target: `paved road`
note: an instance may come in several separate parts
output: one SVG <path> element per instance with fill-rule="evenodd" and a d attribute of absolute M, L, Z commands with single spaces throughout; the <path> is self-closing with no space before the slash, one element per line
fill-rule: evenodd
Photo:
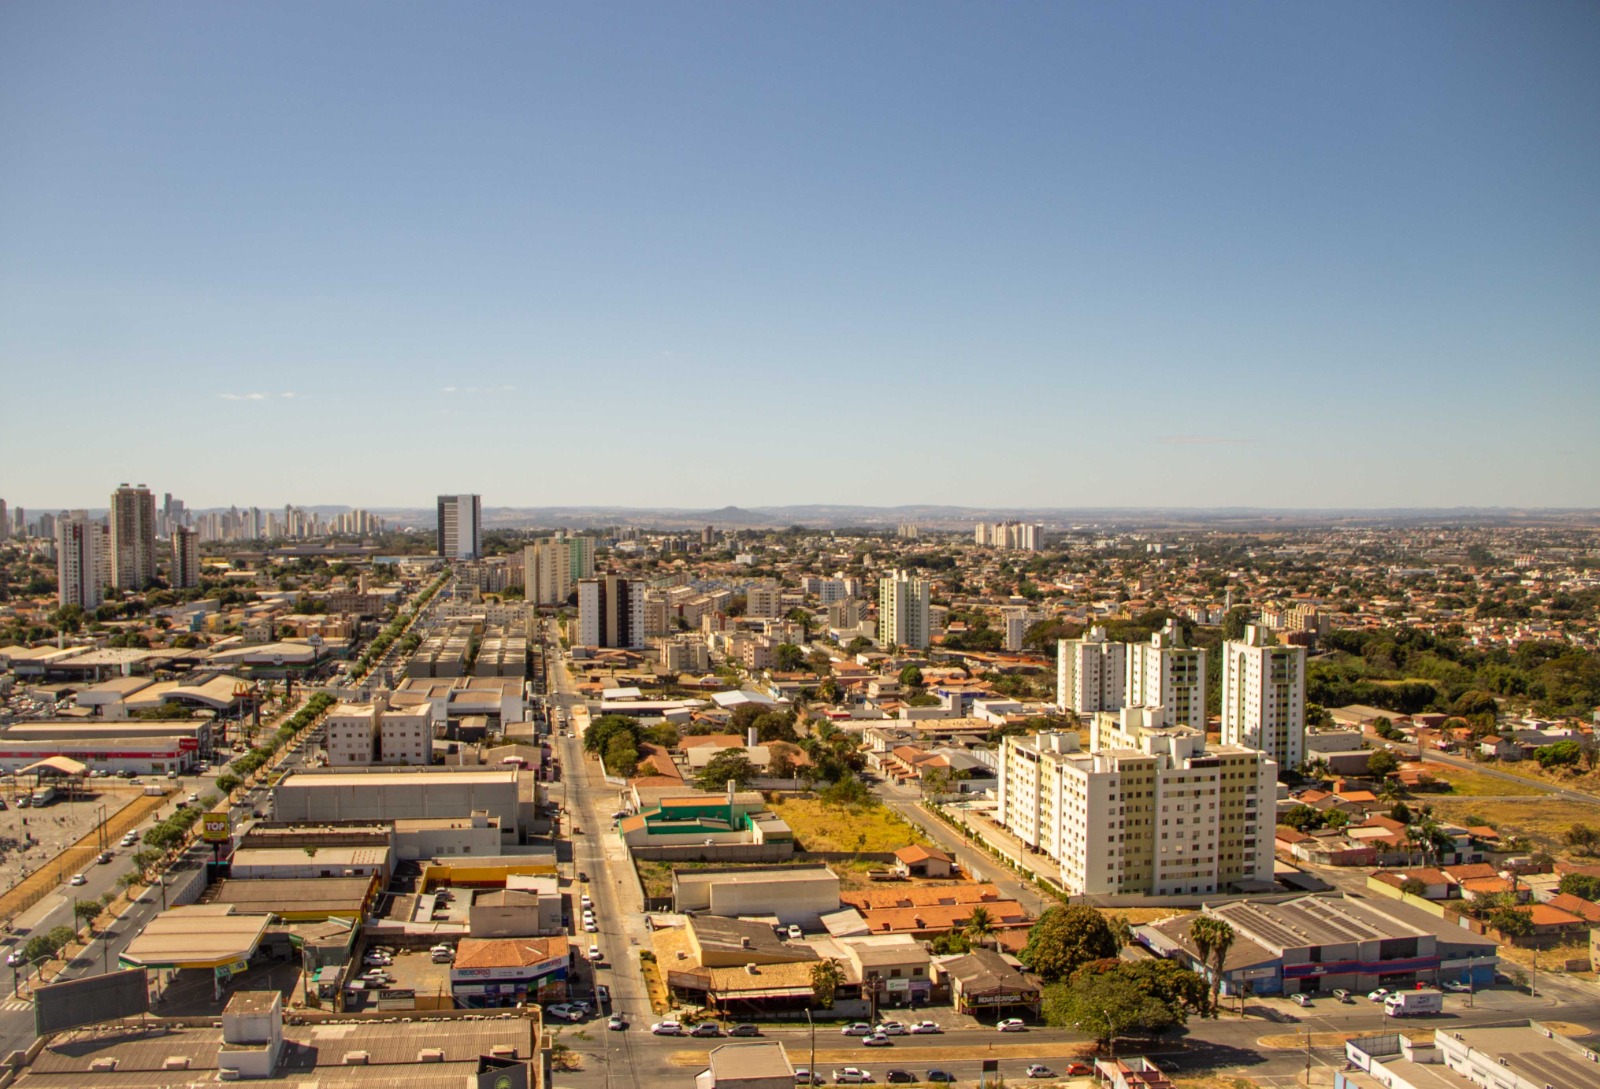
<path fill-rule="evenodd" d="M 1505 781 L 1536 787 L 1547 793 L 1571 801 L 1600 806 L 1600 796 L 1551 785 L 1539 781 L 1500 770 L 1489 764 L 1480 764 L 1467 759 L 1444 754 L 1434 751 L 1423 752 L 1422 762 L 1432 762 L 1460 769 L 1469 770 Z M 1526 801 L 1538 795 L 1522 795 L 1508 800 Z"/>

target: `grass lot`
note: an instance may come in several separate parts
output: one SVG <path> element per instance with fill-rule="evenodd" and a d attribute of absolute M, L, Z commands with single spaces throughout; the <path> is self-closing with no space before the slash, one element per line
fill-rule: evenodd
<path fill-rule="evenodd" d="M 1231 1075 L 1209 1075 L 1200 1077 L 1179 1077 L 1172 1082 L 1174 1089 L 1257 1089 L 1258 1083 L 1246 1077 Z M 1157 1056 L 1155 1060 L 1159 1066 L 1161 1057 Z"/>
<path fill-rule="evenodd" d="M 1181 913 L 1178 909 L 1156 907 L 1142 908 L 1100 909 L 1108 919 L 1123 918 L 1132 926 L 1159 922 Z"/>
<path fill-rule="evenodd" d="M 1450 794 L 1456 796 L 1493 796 L 1536 795 L 1544 793 L 1537 785 L 1497 778 L 1475 770 L 1450 768 L 1442 770 L 1440 765 L 1430 764 L 1427 769 L 1436 779 L 1448 781 L 1451 787 Z M 1419 793 L 1419 800 L 1428 800 L 1428 796 Z"/>
<path fill-rule="evenodd" d="M 1563 834 L 1575 823 L 1600 824 L 1600 806 L 1548 796 L 1525 800 L 1499 801 L 1489 804 L 1474 801 L 1470 798 L 1430 800 L 1436 815 L 1459 823 L 1469 814 L 1486 817 L 1503 837 L 1525 835 L 1540 847 L 1554 851 L 1561 849 Z"/>
<path fill-rule="evenodd" d="M 797 845 L 802 850 L 816 852 L 890 852 L 907 845 L 932 843 L 897 814 L 883 805 L 853 806 L 829 806 L 814 798 L 789 797 L 773 803 L 769 808 L 793 829 Z"/>

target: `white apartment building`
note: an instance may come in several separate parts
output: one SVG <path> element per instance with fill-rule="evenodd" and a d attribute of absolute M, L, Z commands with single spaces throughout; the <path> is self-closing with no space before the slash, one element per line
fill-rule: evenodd
<path fill-rule="evenodd" d="M 1004 626 L 1004 649 L 1010 653 L 1022 650 L 1024 637 L 1031 620 L 1028 609 L 1005 609 L 1003 614 Z"/>
<path fill-rule="evenodd" d="M 432 763 L 432 739 L 431 710 L 426 704 L 408 708 L 384 710 L 379 717 L 378 748 L 378 763 L 385 765 L 427 765 Z"/>
<path fill-rule="evenodd" d="M 669 672 L 706 672 L 710 669 L 709 649 L 704 639 L 698 636 L 682 635 L 662 642 L 660 649 L 660 664 Z"/>
<path fill-rule="evenodd" d="M 75 605 L 92 611 L 102 603 L 104 589 L 110 578 L 110 561 L 107 529 L 104 524 L 90 519 L 85 511 L 76 511 L 69 515 L 64 512 L 56 521 L 55 529 L 58 573 L 58 599 L 61 606 Z"/>
<path fill-rule="evenodd" d="M 1285 768 L 1299 768 L 1304 762 L 1306 648 L 1297 646 L 1269 645 L 1267 628 L 1248 624 L 1243 640 L 1224 642 L 1222 667 L 1221 736 L 1223 743 L 1259 750 Z"/>
<path fill-rule="evenodd" d="M 1127 744 L 1095 752 L 1079 752 L 1077 735 L 1051 732 L 1005 738 L 999 759 L 997 819 L 1016 836 L 1057 863 L 1062 886 L 1072 895 L 1181 895 L 1210 894 L 1272 882 L 1277 765 L 1259 752 L 1232 745 L 1206 752 L 1204 734 L 1188 728 L 1149 725 L 1145 709 L 1129 709 L 1111 718 L 1105 737 Z"/>
<path fill-rule="evenodd" d="M 111 548 L 111 582 L 120 589 L 141 590 L 154 579 L 156 571 L 155 538 L 155 506 L 153 493 L 144 485 L 133 487 L 123 483 L 111 494 L 108 519 Z"/>
<path fill-rule="evenodd" d="M 545 539 L 525 546 L 523 550 L 524 592 L 527 602 L 536 605 L 558 605 L 566 602 L 571 593 L 573 582 L 570 571 L 570 550 L 563 541 Z"/>
<path fill-rule="evenodd" d="M 577 645 L 596 647 L 635 648 L 645 646 L 644 587 L 642 583 L 613 575 L 581 580 L 578 584 L 578 635 L 575 641 Z"/>
<path fill-rule="evenodd" d="M 1062 710 L 1085 715 L 1104 710 L 1116 711 L 1125 705 L 1127 668 L 1127 644 L 1110 641 L 1103 627 L 1095 626 L 1081 639 L 1058 641 L 1057 703 Z"/>
<path fill-rule="evenodd" d="M 750 619 L 780 619 L 785 613 L 782 586 L 776 583 L 752 583 L 746 590 L 747 607 L 746 614 Z"/>
<path fill-rule="evenodd" d="M 375 705 L 340 703 L 330 710 L 325 718 L 325 737 L 324 748 L 330 766 L 370 766 L 376 762 Z"/>
<path fill-rule="evenodd" d="M 891 576 L 879 580 L 879 643 L 886 647 L 892 645 L 914 649 L 926 649 L 930 640 L 930 585 L 927 581 L 897 569 Z"/>
<path fill-rule="evenodd" d="M 1016 551 L 1038 551 L 1043 527 L 1037 524 L 1014 521 L 992 523 L 976 523 L 974 539 L 977 546 Z"/>
<path fill-rule="evenodd" d="M 1129 644 L 1124 705 L 1134 707 L 1158 705 L 1165 710 L 1165 718 L 1168 723 L 1204 730 L 1207 719 L 1206 684 L 1206 653 L 1204 648 L 1189 647 L 1181 628 L 1170 619 L 1161 631 L 1153 633 L 1148 643 Z"/>
<path fill-rule="evenodd" d="M 473 494 L 459 495 L 443 495 L 437 497 L 437 526 L 439 555 L 447 559 L 477 559 L 481 551 L 481 496 Z"/>
<path fill-rule="evenodd" d="M 339 703 L 327 714 L 325 748 L 329 766 L 426 765 L 431 764 L 433 731 L 431 709 L 427 704 L 391 709 L 386 697 L 378 696 L 373 703 Z"/>
<path fill-rule="evenodd" d="M 824 578 L 813 580 L 817 583 L 815 591 L 822 606 L 826 606 L 849 599 L 853 596 L 848 580 L 840 578 Z"/>

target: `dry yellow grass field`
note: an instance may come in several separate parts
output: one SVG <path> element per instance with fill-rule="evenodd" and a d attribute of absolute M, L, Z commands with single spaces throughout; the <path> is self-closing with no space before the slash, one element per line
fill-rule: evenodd
<path fill-rule="evenodd" d="M 860 806 L 829 806 L 815 798 L 787 797 L 772 803 L 770 809 L 789 824 L 801 849 L 806 851 L 863 852 L 890 852 L 911 844 L 927 844 L 931 843 L 895 812 L 882 805 Z"/>

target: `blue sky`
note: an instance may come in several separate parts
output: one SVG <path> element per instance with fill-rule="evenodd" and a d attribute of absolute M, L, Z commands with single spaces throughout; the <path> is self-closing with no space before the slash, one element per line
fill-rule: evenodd
<path fill-rule="evenodd" d="M 0 6 L 0 494 L 27 507 L 101 504 L 118 481 L 141 481 L 199 504 L 428 505 L 437 491 L 479 491 L 488 505 L 951 502 L 977 505 L 1600 506 L 1600 7 L 1589 3 L 993 4 L 11 3 Z"/>

